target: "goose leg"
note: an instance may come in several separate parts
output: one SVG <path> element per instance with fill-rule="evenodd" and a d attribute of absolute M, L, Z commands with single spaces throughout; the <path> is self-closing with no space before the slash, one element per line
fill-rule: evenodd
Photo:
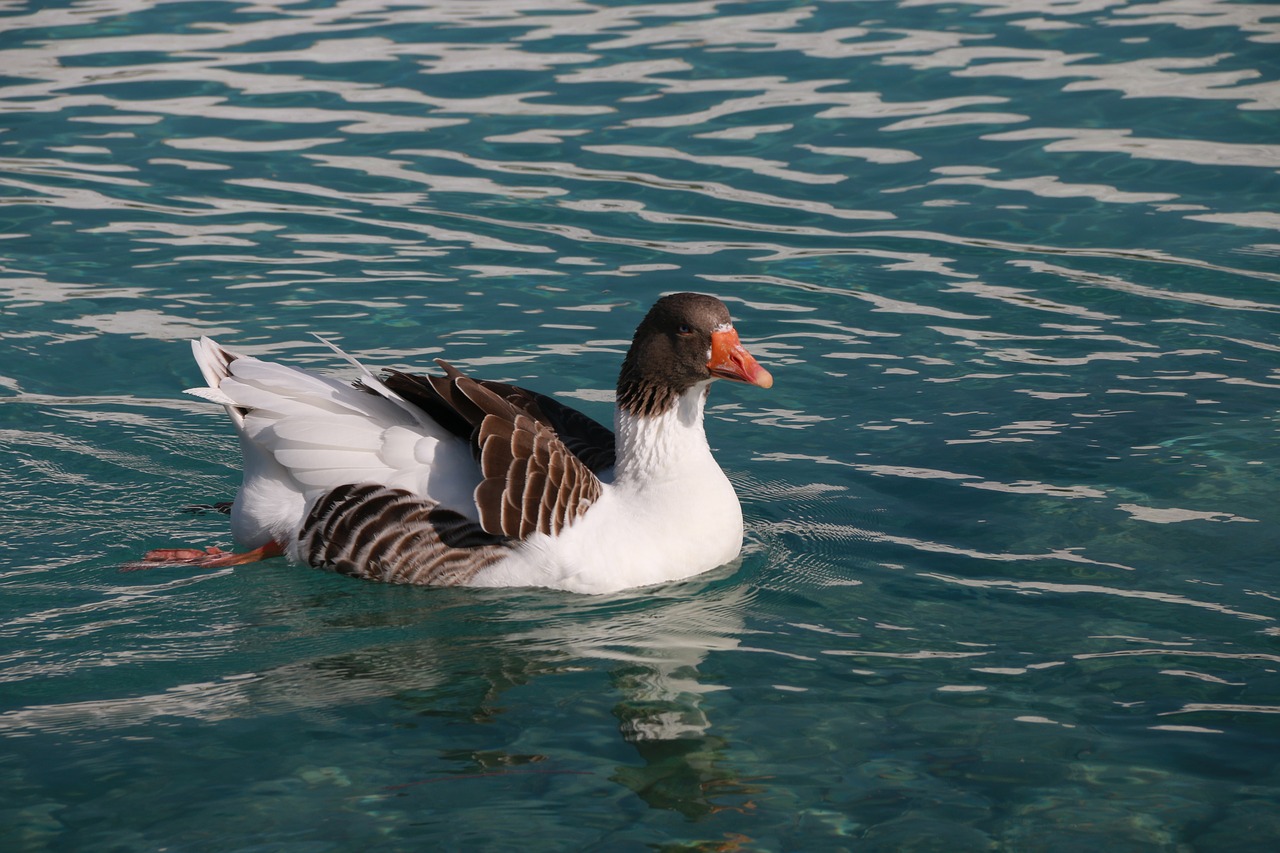
<path fill-rule="evenodd" d="M 211 546 L 204 549 L 189 548 L 167 549 L 154 549 L 147 552 L 141 560 L 127 565 L 126 569 L 134 570 L 157 567 L 161 565 L 185 565 L 200 568 L 214 568 L 246 564 L 283 555 L 284 547 L 272 540 L 264 545 L 249 551 L 236 553 Z"/>

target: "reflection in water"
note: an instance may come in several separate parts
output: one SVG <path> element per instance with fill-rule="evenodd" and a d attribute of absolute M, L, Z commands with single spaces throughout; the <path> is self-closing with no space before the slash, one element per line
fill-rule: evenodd
<path fill-rule="evenodd" d="M 240 620 L 200 636 L 201 657 L 215 664 L 253 656 L 263 626 L 293 622 L 308 612 L 324 615 L 332 634 L 300 661 L 166 687 L 158 692 L 121 698 L 34 705 L 0 713 L 0 736 L 52 736 L 127 739 L 157 726 L 213 726 L 241 721 L 295 720 L 341 728 L 344 719 L 390 700 L 407 711 L 481 723 L 504 713 L 507 692 L 537 680 L 604 670 L 608 680 L 595 679 L 600 692 L 617 697 L 612 709 L 619 737 L 634 746 L 641 763 L 619 765 L 614 778 L 655 807 L 672 809 L 691 817 L 712 812 L 751 793 L 737 781 L 726 741 L 703 704 L 706 695 L 729 687 L 706 682 L 698 669 L 710 653 L 737 649 L 751 595 L 746 588 L 713 579 L 650 591 L 643 596 L 592 599 L 555 595 L 496 596 L 479 595 L 477 601 L 450 591 L 420 590 L 396 610 L 363 607 L 348 614 L 320 595 L 292 604 L 259 602 L 262 612 L 243 611 Z M 180 591 L 192 584 L 218 583 L 232 573 L 220 570 L 109 591 L 92 603 L 42 612 L 10 622 L 6 634 L 19 639 L 37 630 L 53 637 L 67 624 L 80 623 L 79 631 L 104 632 L 147 601 L 180 603 Z M 451 774 L 493 771 L 549 758 L 504 751 L 442 749 Z M 99 668 L 148 659 L 173 660 L 176 649 L 170 644 L 152 651 L 93 662 Z M 69 674 L 70 668 L 43 665 L 25 670 L 8 668 L 9 680 Z M 356 649 L 339 635 L 348 631 L 379 639 Z M 459 639 L 471 636 L 471 653 L 459 658 Z M 396 790 L 416 784 L 411 778 L 387 785 Z M 300 589 L 311 572 L 296 567 L 283 569 L 302 574 Z M 344 651 L 325 652 L 332 645 L 348 646 Z M 342 590 L 348 598 L 367 589 Z M 732 566 L 714 574 L 731 575 Z"/>
<path fill-rule="evenodd" d="M 523 649 L 540 649 L 556 660 L 601 662 L 609 668 L 610 683 L 622 699 L 612 709 L 622 737 L 634 746 L 643 765 L 619 767 L 614 777 L 653 807 L 672 809 L 692 819 L 726 807 L 726 799 L 740 804 L 754 789 L 739 782 L 729 754 L 729 742 L 717 731 L 703 700 L 709 693 L 730 688 L 705 681 L 698 669 L 710 653 L 738 649 L 751 596 L 746 588 L 699 579 L 692 590 L 686 585 L 650 593 L 640 602 L 634 600 L 589 607 L 601 616 L 582 623 L 580 611 L 573 614 L 571 623 L 553 611 L 521 611 L 520 618 L 540 625 L 536 630 L 510 635 L 510 640 Z M 716 575 L 729 575 L 736 566 L 717 571 Z"/>

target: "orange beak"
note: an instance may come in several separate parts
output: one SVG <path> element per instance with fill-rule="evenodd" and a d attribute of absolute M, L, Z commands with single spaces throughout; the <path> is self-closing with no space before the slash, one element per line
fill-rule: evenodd
<path fill-rule="evenodd" d="M 761 366 L 741 344 L 736 330 L 730 328 L 712 333 L 711 356 L 706 366 L 714 376 L 747 383 L 767 389 L 773 385 L 773 376 Z"/>

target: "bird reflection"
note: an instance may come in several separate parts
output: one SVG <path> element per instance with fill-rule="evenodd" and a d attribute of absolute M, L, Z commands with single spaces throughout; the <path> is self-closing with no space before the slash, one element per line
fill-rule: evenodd
<path fill-rule="evenodd" d="M 611 779 L 627 787 L 651 807 L 675 811 L 692 820 L 727 809 L 747 810 L 753 788 L 739 781 L 729 758 L 730 743 L 715 732 L 704 701 L 710 693 L 729 688 L 706 681 L 699 669 L 711 652 L 736 649 L 745 628 L 743 612 L 752 595 L 748 587 L 718 583 L 715 578 L 694 584 L 679 584 L 638 597 L 590 605 L 562 620 L 552 619 L 538 628 L 516 635 L 525 647 L 569 659 L 609 661 L 610 681 L 619 698 L 612 710 L 621 737 L 636 750 L 640 764 L 619 766 Z M 736 566 L 721 571 L 720 576 L 730 575 Z"/>
<path fill-rule="evenodd" d="M 296 707 L 309 694 L 315 703 L 311 713 L 342 714 L 344 703 L 382 693 L 415 718 L 442 717 L 484 724 L 521 711 L 508 693 L 541 680 L 587 671 L 603 671 L 617 699 L 611 710 L 619 737 L 634 748 L 638 762 L 617 765 L 609 780 L 627 787 L 651 807 L 674 811 L 693 821 L 724 810 L 749 810 L 756 787 L 741 780 L 732 765 L 730 742 L 717 733 L 707 707 L 708 694 L 729 688 L 708 681 L 700 670 L 712 652 L 736 649 L 745 628 L 743 615 L 753 589 L 727 580 L 736 567 L 731 565 L 705 579 L 621 596 L 583 597 L 534 591 L 517 595 L 466 590 L 388 590 L 392 602 L 374 602 L 383 590 L 361 586 L 361 596 L 315 597 L 312 606 L 329 611 L 329 627 L 385 634 L 387 629 L 410 634 L 402 640 L 327 656 L 290 669 L 285 688 L 282 673 L 257 687 L 253 705 L 259 712 L 279 701 Z M 489 748 L 441 750 L 439 754 L 455 768 L 448 777 L 405 780 L 396 792 L 437 781 L 492 775 L 588 773 L 580 769 L 566 769 L 546 755 Z M 283 616 L 282 602 L 270 606 Z"/>

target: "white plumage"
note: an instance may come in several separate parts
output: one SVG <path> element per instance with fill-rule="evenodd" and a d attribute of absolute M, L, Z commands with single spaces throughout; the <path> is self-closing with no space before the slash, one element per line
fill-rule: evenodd
<path fill-rule="evenodd" d="M 417 583 L 460 583 L 478 586 L 540 586 L 597 594 L 688 577 L 735 559 L 742 545 L 742 517 L 736 493 L 710 453 L 702 423 L 708 386 L 719 377 L 770 387 L 772 379 L 739 344 L 722 303 L 710 297 L 682 293 L 660 301 L 640 326 L 620 379 L 615 445 L 601 446 L 604 429 L 549 399 L 510 386 L 467 379 L 450 368 L 447 377 L 426 378 L 392 372 L 380 379 L 336 348 L 359 372 L 359 385 L 229 352 L 207 337 L 193 343 L 194 355 L 208 386 L 189 392 L 225 406 L 238 432 L 244 457 L 244 478 L 230 511 L 234 538 L 261 557 L 282 552 L 293 559 L 376 579 Z M 246 561 L 224 552 L 156 551 L 149 560 L 214 565 Z M 617 466 L 590 470 L 591 459 L 611 451 Z M 697 329 L 705 341 L 687 340 Z"/>

